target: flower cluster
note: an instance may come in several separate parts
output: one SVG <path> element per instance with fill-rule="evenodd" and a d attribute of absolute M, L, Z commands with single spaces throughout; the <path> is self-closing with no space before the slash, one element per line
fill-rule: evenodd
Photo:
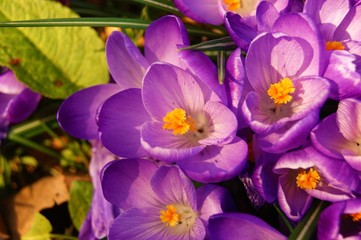
<path fill-rule="evenodd" d="M 318 239 L 340 239 L 352 236 L 360 237 L 361 221 L 361 145 L 361 55 L 360 2 L 348 0 L 266 1 L 217 0 L 174 0 L 175 4 L 183 14 L 199 22 L 224 25 L 237 48 L 227 58 L 224 83 L 218 83 L 217 68 L 207 55 L 192 48 L 184 25 L 178 17 L 166 16 L 154 21 L 145 31 L 144 55 L 123 32 L 113 32 L 106 42 L 106 53 L 109 70 L 115 82 L 80 90 L 65 100 L 58 112 L 58 121 L 64 130 L 76 137 L 93 141 L 109 150 L 118 160 L 105 164 L 104 156 L 94 159 L 97 171 L 106 164 L 101 172 L 92 176 L 100 180 L 105 199 L 111 203 L 102 214 L 107 216 L 108 230 L 96 231 L 95 238 L 107 237 L 111 239 L 260 239 L 286 239 L 282 234 L 257 217 L 237 212 L 226 190 L 218 184 L 239 177 L 250 176 L 250 187 L 267 203 L 277 203 L 290 222 L 295 224 L 302 220 L 315 199 L 327 201 L 331 205 L 322 212 L 318 226 Z M 92 212 L 98 206 L 104 206 L 99 195 L 92 207 Z M 196 189 L 191 181 L 197 182 L 203 186 Z M 94 220 L 98 216 L 88 216 Z"/>

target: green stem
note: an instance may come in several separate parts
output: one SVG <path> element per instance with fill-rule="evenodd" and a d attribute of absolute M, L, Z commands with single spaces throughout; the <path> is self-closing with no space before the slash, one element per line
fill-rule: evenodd
<path fill-rule="evenodd" d="M 281 217 L 283 221 L 286 225 L 289 231 L 292 233 L 294 229 L 293 225 L 290 223 L 288 219 L 278 206 L 275 204 L 273 204 L 273 205 L 277 211 L 278 213 Z"/>
<path fill-rule="evenodd" d="M 78 240 L 78 238 L 76 237 L 66 235 L 56 234 L 50 234 L 48 235 L 52 238 L 50 239 L 58 239 L 73 240 Z"/>
<path fill-rule="evenodd" d="M 9 134 L 8 137 L 9 140 L 16 142 L 25 146 L 31 148 L 48 155 L 54 157 L 58 159 L 62 158 L 61 157 L 58 153 L 47 148 L 39 144 L 22 137 L 18 135 L 14 134 Z"/>

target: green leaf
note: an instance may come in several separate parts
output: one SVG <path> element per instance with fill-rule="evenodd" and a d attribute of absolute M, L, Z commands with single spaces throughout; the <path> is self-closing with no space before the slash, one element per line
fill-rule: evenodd
<path fill-rule="evenodd" d="M 311 206 L 308 212 L 304 217 L 301 222 L 299 222 L 295 229 L 292 232 L 289 238 L 289 240 L 309 240 L 313 239 L 313 234 L 314 234 L 317 227 L 317 223 L 319 216 L 321 212 L 326 206 L 326 202 L 320 201 L 315 200 L 315 201 Z"/>
<path fill-rule="evenodd" d="M 228 37 L 224 37 L 217 39 L 207 41 L 197 44 L 182 48 L 182 49 L 187 50 L 191 50 L 189 49 L 196 50 L 207 51 L 218 50 L 222 51 L 229 50 L 233 50 L 237 48 L 236 44 L 234 42 L 231 38 L 231 37 L 226 36 Z"/>
<path fill-rule="evenodd" d="M 89 211 L 92 198 L 93 191 L 93 187 L 91 182 L 78 180 L 72 182 L 70 190 L 70 193 L 69 210 L 72 221 L 77 230 L 79 230 Z"/>
<path fill-rule="evenodd" d="M 15 73 L 19 80 L 28 85 L 29 87 L 47 97 L 61 99 L 65 98 L 77 90 L 97 84 L 106 83 L 108 80 L 108 74 L 104 50 L 104 43 L 98 36 L 95 30 L 88 27 L 65 27 L 59 28 L 55 27 L 33 28 L 9 28 L 5 27 L 0 29 L 0 65 L 6 66 L 12 69 Z M 69 9 L 54 1 L 39 0 L 35 1 L 31 0 L 2 0 L 0 3 L 0 22 L 4 22 L 22 20 L 56 18 L 78 18 L 78 16 Z"/>
<path fill-rule="evenodd" d="M 33 223 L 31 228 L 25 235 L 21 237 L 21 240 L 49 240 L 51 239 L 50 232 L 52 231 L 52 227 L 51 224 L 46 217 L 39 213 L 37 213 L 34 218 Z"/>

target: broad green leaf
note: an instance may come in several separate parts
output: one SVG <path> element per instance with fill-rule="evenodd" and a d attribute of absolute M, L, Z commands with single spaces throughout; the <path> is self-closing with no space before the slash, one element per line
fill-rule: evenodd
<path fill-rule="evenodd" d="M 52 228 L 51 224 L 48 219 L 41 214 L 37 213 L 34 218 L 33 223 L 31 228 L 25 235 L 21 237 L 21 240 L 50 240 L 51 238 L 50 234 L 52 230 Z"/>
<path fill-rule="evenodd" d="M 95 30 L 88 27 L 44 27 L 38 28 L 26 27 L 16 28 L 12 27 L 6 28 L 0 28 L 0 65 L 6 66 L 15 71 L 17 77 L 35 91 L 36 91 L 47 97 L 60 99 L 65 98 L 77 90 L 93 85 L 108 82 L 108 74 L 105 57 L 104 48 L 104 44 L 97 34 Z M 68 8 L 63 6 L 58 2 L 46 0 L 2 0 L 0 3 L 0 22 L 37 19 L 60 18 L 76 18 L 79 17 Z"/>
<path fill-rule="evenodd" d="M 89 210 L 92 198 L 93 191 L 92 182 L 78 180 L 72 182 L 70 190 L 70 198 L 68 208 L 69 206 L 69 212 L 73 223 L 75 227 L 79 230 L 83 222 L 84 221 Z"/>

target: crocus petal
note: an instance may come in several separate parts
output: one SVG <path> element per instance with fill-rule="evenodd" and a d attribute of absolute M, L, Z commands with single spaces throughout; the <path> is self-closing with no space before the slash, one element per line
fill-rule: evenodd
<path fill-rule="evenodd" d="M 158 122 L 147 122 L 142 125 L 141 132 L 141 144 L 150 154 L 153 157 L 160 160 L 170 162 L 175 162 L 183 160 L 192 156 L 200 152 L 205 146 L 201 145 L 193 145 L 186 136 L 180 135 L 182 136 L 174 135 L 172 131 L 164 130 L 162 127 L 163 124 Z"/>
<path fill-rule="evenodd" d="M 304 12 L 310 15 L 315 21 L 317 25 L 319 25 L 322 32 L 326 40 L 332 40 L 333 38 L 334 32 L 336 28 L 341 22 L 349 10 L 350 6 L 349 0 L 320 0 L 316 1 L 306 1 L 304 7 Z"/>
<path fill-rule="evenodd" d="M 155 21 L 149 25 L 145 32 L 145 39 L 144 54 L 149 63 L 160 61 L 166 62 L 177 66 L 181 67 L 178 55 L 179 52 L 178 45 L 189 45 L 189 41 L 187 32 L 184 25 L 178 17 L 174 16 L 165 16 Z M 166 40 L 165 37 L 165 28 L 166 30 Z"/>
<path fill-rule="evenodd" d="M 216 102 L 207 102 L 204 108 L 204 112 L 208 113 L 211 123 L 211 129 L 207 138 L 199 141 L 200 144 L 210 145 L 217 144 L 224 144 L 228 143 L 233 140 L 234 137 L 237 130 L 237 120 L 235 116 L 227 107 L 220 103 Z"/>
<path fill-rule="evenodd" d="M 275 240 L 288 239 L 280 233 L 262 220 L 252 215 L 241 213 L 224 213 L 215 215 L 210 218 L 209 222 L 210 240 L 226 240 L 249 239 L 260 239 Z"/>
<path fill-rule="evenodd" d="M 203 239 L 205 235 L 205 229 L 203 224 L 200 219 L 197 219 L 192 229 L 184 234 L 174 235 L 170 233 L 170 229 L 167 228 L 164 223 L 161 222 L 159 218 L 161 209 L 157 208 L 141 208 L 143 209 L 134 208 L 126 211 L 119 216 L 112 225 L 110 229 L 108 237 L 110 240 L 115 239 L 159 239 L 182 240 L 194 240 Z"/>
<path fill-rule="evenodd" d="M 324 74 L 325 78 L 329 79 L 331 85 L 330 94 L 330 98 L 338 100 L 346 98 L 349 98 L 361 96 L 361 75 L 356 71 L 357 65 L 355 64 L 356 56 L 346 51 L 331 51 L 329 63 Z"/>
<path fill-rule="evenodd" d="M 257 35 L 257 31 L 246 23 L 241 17 L 240 15 L 232 13 L 233 12 L 227 12 L 225 15 L 225 21 L 224 23 L 228 33 L 236 44 L 242 49 L 247 50 L 250 43 Z"/>
<path fill-rule="evenodd" d="M 270 85 L 279 81 L 283 78 L 286 77 L 298 76 L 304 72 L 309 65 L 311 60 L 310 56 L 313 56 L 313 51 L 310 45 L 306 41 L 277 34 L 264 34 L 256 38 L 250 46 L 245 61 L 246 72 L 250 83 L 256 92 L 264 94 L 269 89 Z"/>
<path fill-rule="evenodd" d="M 279 14 L 277 10 L 272 3 L 271 3 L 267 1 L 263 1 L 261 2 L 260 2 L 257 8 L 256 19 L 257 19 L 258 31 L 262 32 L 265 31 L 270 32 L 274 23 L 277 19 L 279 16 Z"/>
<path fill-rule="evenodd" d="M 347 14 L 343 19 L 339 26 L 337 28 L 334 34 L 335 39 L 340 41 L 343 40 L 349 40 L 347 39 L 357 40 L 361 39 L 361 30 L 360 25 L 358 20 L 361 18 L 361 4 L 359 1 L 355 6 L 351 7 L 350 11 Z"/>
<path fill-rule="evenodd" d="M 184 160 L 177 163 L 181 168 L 188 176 L 194 180 L 201 182 L 207 183 L 224 181 L 232 178 L 240 174 L 247 164 L 247 160 L 248 146 L 242 139 L 235 137 L 235 139 L 229 144 L 222 146 L 222 147 L 214 145 L 212 146 L 207 146 L 203 151 L 191 158 L 187 158 Z"/>
<path fill-rule="evenodd" d="M 357 155 L 355 157 L 354 153 L 350 154 L 349 151 L 343 151 L 345 150 L 341 151 L 341 152 L 347 163 L 353 168 L 358 171 L 361 171 L 361 156 Z"/>
<path fill-rule="evenodd" d="M 109 98 L 102 106 L 99 112 L 98 121 L 100 136 L 103 143 L 110 151 L 119 156 L 132 158 L 149 156 L 142 147 L 140 141 L 140 126 L 146 121 L 150 120 L 150 117 L 143 107 L 141 96 L 141 89 L 127 89 Z"/>
<path fill-rule="evenodd" d="M 189 0 L 174 0 L 174 3 L 177 8 L 186 16 L 193 19 L 198 22 L 207 23 L 215 25 L 218 25 L 223 23 L 223 14 L 219 12 L 218 8 L 218 1 L 210 0 L 199 0 L 195 1 Z"/>
<path fill-rule="evenodd" d="M 324 154 L 330 157 L 337 158 L 341 158 L 342 160 L 342 155 L 339 151 L 347 146 L 348 142 L 343 136 L 340 132 L 336 123 L 336 114 L 332 114 L 322 120 L 322 122 L 314 128 L 310 134 L 310 138 L 312 143 L 315 148 Z"/>
<path fill-rule="evenodd" d="M 96 115 L 98 107 L 108 98 L 121 90 L 116 84 L 105 84 L 103 85 L 99 85 L 80 90 L 69 97 L 63 102 L 58 111 L 57 119 L 61 127 L 68 133 L 73 136 L 77 138 L 84 139 L 96 139 L 98 136 L 98 127 L 96 121 Z"/>
<path fill-rule="evenodd" d="M 356 142 L 360 140 L 361 138 L 361 101 L 354 99 L 345 99 L 341 101 L 340 101 L 336 115 L 336 118 L 337 124 L 342 134 L 348 141 L 352 142 Z"/>
<path fill-rule="evenodd" d="M 91 220 L 92 214 L 90 213 L 91 209 L 90 207 L 90 210 L 87 215 L 85 220 L 83 222 L 80 228 L 78 237 L 79 239 L 80 240 L 96 240 L 98 239 L 95 235 L 92 228 L 92 218 Z"/>
<path fill-rule="evenodd" d="M 121 209 L 127 209 L 133 207 L 147 207 L 158 206 L 159 202 L 158 197 L 155 195 L 150 183 L 150 180 L 158 169 L 157 165 L 151 161 L 138 159 L 125 159 L 121 160 L 116 160 L 109 163 L 103 168 L 101 175 L 102 187 L 105 198 L 111 203 Z"/>
<path fill-rule="evenodd" d="M 229 193 L 226 188 L 213 184 L 206 184 L 196 189 L 197 198 L 198 212 L 200 214 L 200 218 L 207 223 L 210 216 L 215 215 L 213 214 L 221 213 L 225 211 L 234 211 L 235 209 L 234 203 Z"/>
<path fill-rule="evenodd" d="M 309 134 L 313 127 L 317 124 L 319 119 L 319 115 L 318 111 L 313 111 L 307 115 L 303 118 L 297 121 L 289 122 L 279 129 L 265 136 L 255 135 L 255 140 L 261 149 L 268 152 L 276 153 L 280 153 L 284 152 L 300 147 L 306 140 Z"/>
<path fill-rule="evenodd" d="M 321 75 L 324 71 L 325 64 L 327 60 L 326 55 L 326 51 L 324 45 L 323 39 L 321 33 L 319 29 L 310 16 L 302 13 L 291 13 L 289 14 L 285 14 L 278 18 L 273 27 L 273 32 L 282 32 L 290 36 L 303 39 L 307 41 L 312 47 L 311 51 L 304 49 L 306 56 L 307 61 L 310 61 L 302 73 L 302 76 L 313 75 Z M 295 59 L 295 61 L 300 61 L 300 59 L 298 60 Z M 289 51 L 293 51 L 290 48 Z"/>
<path fill-rule="evenodd" d="M 190 206 L 195 212 L 197 209 L 197 200 L 196 195 L 195 188 L 192 182 L 179 168 L 175 166 L 171 167 L 163 166 L 159 168 L 150 181 L 153 190 L 159 199 L 160 202 L 165 206 L 169 204 L 181 204 L 184 206 Z"/>
<path fill-rule="evenodd" d="M 32 114 L 35 110 L 36 109 L 41 98 L 40 94 L 36 93 L 31 90 L 27 88 L 22 91 L 22 92 L 12 99 L 9 103 L 7 116 L 10 123 L 16 123 L 20 122 L 24 120 Z"/>
<path fill-rule="evenodd" d="M 323 210 L 320 215 L 317 226 L 317 233 L 318 239 L 337 239 L 339 233 L 341 216 L 345 208 L 345 201 L 340 201 L 342 202 L 335 203 Z"/>
<path fill-rule="evenodd" d="M 190 50 L 180 50 L 179 55 L 180 60 L 182 63 L 182 68 L 192 73 L 195 77 L 202 90 L 204 97 L 206 101 L 220 101 L 227 105 L 227 96 L 225 86 L 220 83 L 219 85 L 217 68 L 210 58 L 202 52 L 198 51 Z"/>
<path fill-rule="evenodd" d="M 19 81 L 16 77 L 13 71 L 9 70 L 6 71 L 2 73 L 0 71 L 0 93 L 7 94 L 18 94 L 26 88 L 26 85 Z"/>
<path fill-rule="evenodd" d="M 109 37 L 106 44 L 106 54 L 109 70 L 112 76 L 117 83 L 122 89 L 133 88 L 141 88 L 142 84 L 142 78 L 148 65 L 149 65 L 143 56 L 140 51 L 129 38 L 127 35 L 118 31 L 114 31 Z"/>
<path fill-rule="evenodd" d="M 156 63 L 149 68 L 144 78 L 143 85 L 143 98 L 144 106 L 152 117 L 157 120 L 162 122 L 165 115 L 176 108 L 181 108 L 190 114 L 201 111 L 204 105 L 204 99 L 202 91 L 197 82 L 189 73 L 177 67 L 164 63 Z"/>

